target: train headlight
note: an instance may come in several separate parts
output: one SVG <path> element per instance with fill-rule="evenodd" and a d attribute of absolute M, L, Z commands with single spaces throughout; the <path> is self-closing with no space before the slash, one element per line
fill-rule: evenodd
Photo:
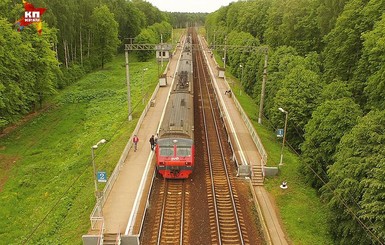
<path fill-rule="evenodd" d="M 185 165 L 191 165 L 191 162 L 186 162 Z"/>

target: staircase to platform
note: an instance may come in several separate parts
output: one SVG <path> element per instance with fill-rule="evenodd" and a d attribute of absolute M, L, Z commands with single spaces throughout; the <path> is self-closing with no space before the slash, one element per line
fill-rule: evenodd
<path fill-rule="evenodd" d="M 258 164 L 253 164 L 252 167 L 252 179 L 251 177 L 252 185 L 255 186 L 263 186 L 264 179 L 262 171 L 262 167 Z"/>
<path fill-rule="evenodd" d="M 107 233 L 103 234 L 103 243 L 101 244 L 106 245 L 120 245 L 121 243 L 121 241 L 120 234 L 116 233 Z"/>

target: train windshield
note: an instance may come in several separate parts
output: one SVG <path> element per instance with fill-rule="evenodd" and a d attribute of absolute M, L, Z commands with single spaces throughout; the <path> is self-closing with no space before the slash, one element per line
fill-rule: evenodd
<path fill-rule="evenodd" d="M 177 138 L 179 139 L 171 138 L 162 138 L 158 140 L 159 150 L 160 157 L 161 156 L 175 156 L 173 155 L 185 157 L 191 156 L 192 152 L 191 148 L 193 143 L 194 142 L 190 139 L 185 139 Z M 174 154 L 174 147 L 176 147 L 176 154 Z"/>
<path fill-rule="evenodd" d="M 187 148 L 184 148 L 180 147 L 178 148 L 177 149 L 177 156 L 191 156 L 191 147 Z"/>
<path fill-rule="evenodd" d="M 173 147 L 169 148 L 171 147 L 161 147 L 159 148 L 160 152 L 160 155 L 163 156 L 174 156 L 174 149 Z"/>

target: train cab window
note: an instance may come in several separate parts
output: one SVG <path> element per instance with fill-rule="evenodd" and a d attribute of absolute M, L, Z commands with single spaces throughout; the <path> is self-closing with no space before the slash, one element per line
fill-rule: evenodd
<path fill-rule="evenodd" d="M 191 156 L 191 148 L 177 148 L 177 156 Z"/>
<path fill-rule="evenodd" d="M 174 149 L 172 148 L 160 147 L 160 155 L 163 156 L 174 156 Z"/>

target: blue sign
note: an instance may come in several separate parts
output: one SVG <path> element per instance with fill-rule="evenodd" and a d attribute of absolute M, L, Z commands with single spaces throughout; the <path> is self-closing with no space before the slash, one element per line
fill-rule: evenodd
<path fill-rule="evenodd" d="M 284 129 L 278 129 L 277 132 L 277 137 L 282 138 L 284 134 Z"/>
<path fill-rule="evenodd" d="M 107 182 L 107 176 L 106 172 L 97 172 L 97 178 L 98 182 Z"/>

